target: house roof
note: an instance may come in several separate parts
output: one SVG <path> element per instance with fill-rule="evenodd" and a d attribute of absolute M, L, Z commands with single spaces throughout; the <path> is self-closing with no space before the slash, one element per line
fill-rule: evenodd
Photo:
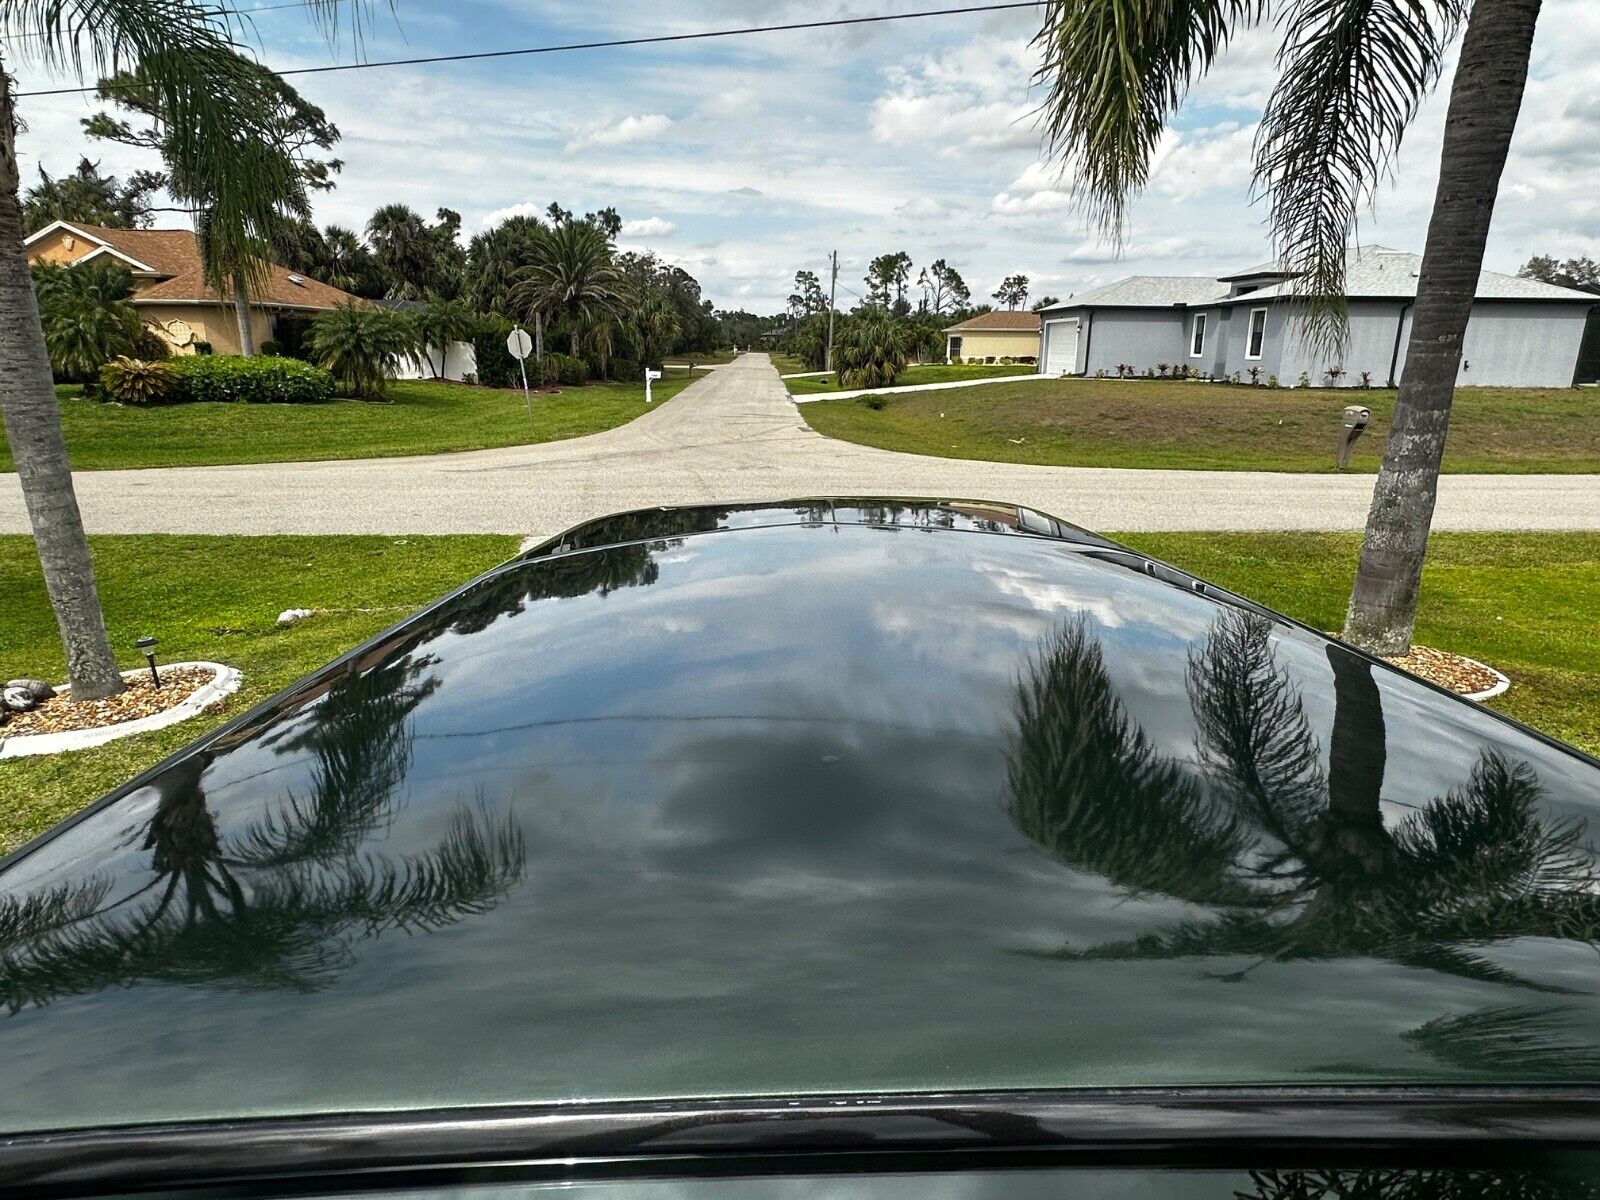
<path fill-rule="evenodd" d="M 945 333 L 982 332 L 1011 332 L 1038 333 L 1040 329 L 1040 318 L 1038 313 L 1024 311 L 998 310 L 978 315 L 945 329 Z"/>
<path fill-rule="evenodd" d="M 30 243 L 61 227 L 97 244 L 95 248 L 76 261 L 84 261 L 106 254 L 123 261 L 136 276 L 135 304 L 174 303 L 224 303 L 226 299 L 206 284 L 195 234 L 188 230 L 120 229 L 77 223 L 58 222 L 27 239 Z M 252 298 L 252 303 L 266 307 L 326 309 L 358 299 L 348 293 L 272 263 L 264 289 Z"/>
<path fill-rule="evenodd" d="M 1217 279 L 1191 276 L 1141 276 L 1128 277 L 1079 294 L 1062 301 L 1047 311 L 1092 306 L 1165 308 L 1203 303 L 1216 296 Z"/>

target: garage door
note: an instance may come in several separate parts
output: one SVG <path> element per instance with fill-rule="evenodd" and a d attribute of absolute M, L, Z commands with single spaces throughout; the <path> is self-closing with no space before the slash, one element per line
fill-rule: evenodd
<path fill-rule="evenodd" d="M 1046 360 L 1044 366 L 1044 373 L 1051 376 L 1074 373 L 1080 321 L 1076 318 L 1046 322 Z"/>

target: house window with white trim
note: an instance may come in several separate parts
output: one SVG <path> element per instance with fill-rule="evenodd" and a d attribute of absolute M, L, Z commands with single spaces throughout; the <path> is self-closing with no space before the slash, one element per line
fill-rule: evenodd
<path fill-rule="evenodd" d="M 1268 310 L 1264 308 L 1256 308 L 1251 310 L 1247 334 L 1247 343 L 1244 357 L 1248 360 L 1260 360 L 1263 356 L 1265 330 Z"/>
<path fill-rule="evenodd" d="M 1195 313 L 1192 327 L 1190 357 L 1203 357 L 1207 317 L 1207 313 Z"/>

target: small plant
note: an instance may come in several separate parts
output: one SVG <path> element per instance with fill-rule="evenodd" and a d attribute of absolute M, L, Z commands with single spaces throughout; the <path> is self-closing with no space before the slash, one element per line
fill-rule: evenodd
<path fill-rule="evenodd" d="M 860 403 L 871 410 L 880 411 L 887 406 L 887 398 L 881 395 L 870 393 L 857 398 Z"/>
<path fill-rule="evenodd" d="M 1107 378 L 1107 372 L 1104 368 L 1096 370 L 1094 378 L 1098 379 L 1103 379 Z"/>
<path fill-rule="evenodd" d="M 1277 389 L 1281 386 L 1277 374 L 1272 374 L 1268 376 L 1267 385 L 1268 389 Z"/>
<path fill-rule="evenodd" d="M 124 356 L 120 356 L 102 366 L 99 373 L 101 385 L 107 398 L 118 403 L 142 406 L 159 403 L 169 398 L 175 390 L 177 379 L 176 373 L 166 362 L 142 360 Z"/>
<path fill-rule="evenodd" d="M 1252 387 L 1260 387 L 1263 372 L 1261 366 L 1253 366 L 1248 371 L 1249 380 Z"/>
<path fill-rule="evenodd" d="M 1157 368 L 1158 376 L 1162 378 L 1166 377 L 1170 369 L 1170 364 L 1163 362 L 1157 364 Z"/>
<path fill-rule="evenodd" d="M 1228 380 L 1233 384 L 1238 386 L 1241 382 L 1241 375 L 1239 371 L 1234 371 Z"/>
<path fill-rule="evenodd" d="M 991 355 L 986 357 L 985 360 L 986 365 L 994 365 L 996 362 L 996 357 Z"/>
<path fill-rule="evenodd" d="M 1133 377 L 1136 369 L 1130 364 L 1124 363 L 1119 363 L 1116 368 L 1117 377 L 1121 379 L 1129 379 Z"/>
<path fill-rule="evenodd" d="M 1359 375 L 1359 386 L 1364 390 L 1373 388 L 1373 379 L 1370 371 L 1362 371 Z"/>
<path fill-rule="evenodd" d="M 468 386 L 476 386 L 478 382 L 477 374 L 470 372 L 465 372 L 462 376 L 460 382 Z"/>
<path fill-rule="evenodd" d="M 1146 368 L 1145 378 L 1149 379 L 1154 379 L 1157 377 L 1155 368 Z"/>
<path fill-rule="evenodd" d="M 352 302 L 320 312 L 313 320 L 310 332 L 310 346 L 316 363 L 331 372 L 348 394 L 359 397 L 383 398 L 389 378 L 393 375 L 401 359 L 411 353 L 416 343 L 415 331 L 401 314 L 362 303 Z"/>
<path fill-rule="evenodd" d="M 1335 387 L 1340 386 L 1340 381 L 1347 373 L 1345 369 L 1339 366 L 1330 366 L 1325 369 L 1324 374 L 1325 378 L 1329 381 L 1330 385 Z"/>
<path fill-rule="evenodd" d="M 1299 375 L 1296 386 L 1301 387 L 1310 387 L 1311 381 L 1308 372 L 1302 371 Z"/>
<path fill-rule="evenodd" d="M 270 339 L 260 343 L 259 352 L 262 356 L 277 357 L 282 356 L 282 349 L 280 343 L 275 340 Z"/>

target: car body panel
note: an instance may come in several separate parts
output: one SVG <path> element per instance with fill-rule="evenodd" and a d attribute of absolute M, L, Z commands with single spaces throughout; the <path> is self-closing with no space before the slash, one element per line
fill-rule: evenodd
<path fill-rule="evenodd" d="M 1495 715 L 1069 525 L 998 506 L 813 501 L 793 505 L 664 511 L 577 530 L 499 568 L 181 755 L 5 862 L 0 885 L 12 914 L 0 984 L 4 1132 L 576 1101 L 1171 1086 L 1573 1085 L 1600 1082 L 1595 867 L 1600 765 Z"/>

